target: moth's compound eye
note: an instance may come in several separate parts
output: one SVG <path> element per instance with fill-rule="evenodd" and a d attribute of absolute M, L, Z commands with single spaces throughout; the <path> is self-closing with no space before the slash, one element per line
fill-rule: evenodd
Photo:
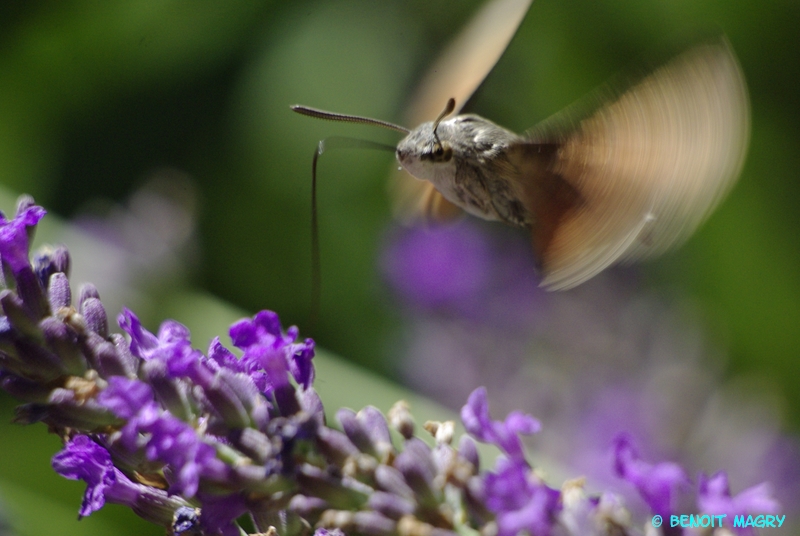
<path fill-rule="evenodd" d="M 452 149 L 448 143 L 444 142 L 439 142 L 434 145 L 431 157 L 432 162 L 445 162 L 449 161 L 452 157 Z"/>

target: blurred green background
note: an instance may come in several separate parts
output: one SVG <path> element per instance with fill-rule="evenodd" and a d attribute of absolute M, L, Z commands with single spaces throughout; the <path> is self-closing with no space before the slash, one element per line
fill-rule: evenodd
<path fill-rule="evenodd" d="M 0 186 L 31 194 L 52 213 L 71 219 L 99 200 L 123 202 L 158 169 L 173 168 L 190 175 L 197 192 L 198 250 L 184 279 L 158 291 L 145 315 L 151 328 L 169 312 L 170 290 L 203 289 L 249 312 L 268 307 L 279 312 L 285 325 L 296 324 L 323 347 L 378 372 L 393 375 L 391 342 L 400 318 L 375 266 L 391 218 L 385 180 L 393 155 L 349 150 L 326 153 L 318 168 L 323 287 L 321 321 L 309 334 L 310 274 L 310 175 L 312 154 L 318 140 L 331 135 L 347 135 L 394 144 L 398 135 L 372 128 L 316 121 L 293 114 L 287 106 L 294 103 L 397 121 L 421 74 L 481 3 L 476 1 L 168 1 L 16 1 L 0 6 Z M 715 26 L 726 32 L 743 66 L 752 101 L 752 140 L 743 175 L 729 198 L 683 249 L 644 267 L 650 286 L 690 295 L 714 321 L 715 336 L 731 355 L 730 374 L 751 374 L 767 380 L 788 399 L 787 426 L 800 430 L 800 391 L 795 385 L 800 369 L 800 147 L 799 61 L 800 3 L 792 0 L 655 0 L 536 0 L 512 44 L 473 102 L 471 109 L 513 130 L 522 131 L 559 110 L 677 34 Z M 14 456 L 4 456 L 1 493 L 52 510 L 58 534 L 67 534 L 58 520 L 74 518 L 83 485 L 56 479 L 46 463 L 59 444 L 40 427 L 2 427 L 3 447 L 15 445 Z M 112 507 L 77 526 L 80 534 L 103 530 L 120 510 Z M 125 523 L 117 534 L 160 533 L 123 511 Z M 28 480 L 50 491 L 47 499 L 25 495 Z M 14 404 L 4 397 L 0 421 L 9 422 Z M 45 501 L 67 501 L 65 512 Z"/>

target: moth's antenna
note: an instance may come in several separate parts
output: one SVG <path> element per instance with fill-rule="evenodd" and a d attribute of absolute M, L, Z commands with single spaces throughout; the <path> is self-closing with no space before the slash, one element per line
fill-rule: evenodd
<path fill-rule="evenodd" d="M 333 121 L 345 122 L 372 125 L 390 129 L 405 134 L 409 134 L 410 130 L 404 127 L 388 122 L 376 119 L 360 116 L 342 114 L 320 110 L 300 105 L 292 105 L 290 108 L 297 113 L 315 118 Z"/>
<path fill-rule="evenodd" d="M 440 139 L 438 138 L 437 129 L 441 120 L 445 117 L 449 115 L 454 111 L 456 103 L 454 98 L 450 98 L 447 102 L 445 107 L 436 119 L 433 124 L 433 134 L 435 139 L 438 144 Z"/>
<path fill-rule="evenodd" d="M 311 220 L 311 240 L 312 284 L 311 309 L 309 325 L 309 331 L 313 332 L 319 318 L 321 297 L 321 263 L 317 199 L 317 165 L 319 157 L 328 149 L 349 148 L 362 148 L 395 151 L 396 147 L 375 142 L 345 137 L 330 137 L 320 141 L 314 154 L 312 162 Z"/>

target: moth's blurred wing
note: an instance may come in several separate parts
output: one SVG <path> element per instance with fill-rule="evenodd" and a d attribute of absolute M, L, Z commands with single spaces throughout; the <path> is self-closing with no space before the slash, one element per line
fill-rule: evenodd
<path fill-rule="evenodd" d="M 543 286 L 552 289 L 564 289 L 580 284 L 614 262 L 641 259 L 662 253 L 686 240 L 729 190 L 740 172 L 749 138 L 749 104 L 743 75 L 728 41 L 721 38 L 694 47 L 665 64 L 614 99 L 608 100 L 593 114 L 569 127 L 569 113 L 547 121 L 527 134 L 533 144 L 557 140 L 561 145 L 551 164 L 552 173 L 568 182 L 579 194 L 581 203 L 563 213 L 546 246 L 537 250 L 544 273 Z"/>
<path fill-rule="evenodd" d="M 438 59 L 421 83 L 402 122 L 413 128 L 426 121 L 433 121 L 441 111 L 450 97 L 456 99 L 456 114 L 482 82 L 502 55 L 528 10 L 532 0 L 493 0 L 485 5 Z M 444 199 L 429 182 L 416 179 L 403 170 L 395 170 L 390 178 L 389 187 L 396 217 L 405 222 L 412 222 L 418 219 L 440 221 L 450 219 L 461 214 L 461 209 Z"/>

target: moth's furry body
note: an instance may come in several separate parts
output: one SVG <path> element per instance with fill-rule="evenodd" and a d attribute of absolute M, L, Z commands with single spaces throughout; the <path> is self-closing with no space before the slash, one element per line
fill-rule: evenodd
<path fill-rule="evenodd" d="M 531 215 L 523 201 L 525 193 L 520 170 L 513 158 L 514 148 L 524 141 L 519 136 L 477 115 L 460 115 L 450 119 L 440 122 L 436 131 L 439 143 L 450 148 L 452 155 L 446 162 L 436 162 L 434 153 L 437 139 L 433 133 L 433 122 L 423 123 L 398 144 L 396 155 L 400 164 L 417 179 L 429 181 L 443 197 L 472 215 L 489 220 L 497 220 L 518 227 L 529 227 L 532 223 Z"/>

